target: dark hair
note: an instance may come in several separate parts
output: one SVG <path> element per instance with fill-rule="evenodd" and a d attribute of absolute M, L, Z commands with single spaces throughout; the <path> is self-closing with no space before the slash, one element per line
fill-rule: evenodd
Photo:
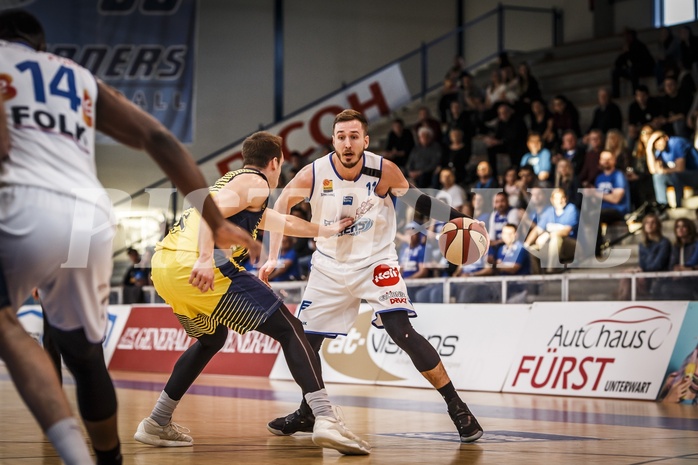
<path fill-rule="evenodd" d="M 676 243 L 681 245 L 685 245 L 690 244 L 696 241 L 697 237 L 697 232 L 695 223 L 689 219 L 685 217 L 681 217 L 676 220 L 674 226 L 674 231 L 680 222 L 688 229 L 688 237 L 684 243 L 682 239 L 677 238 Z"/>
<path fill-rule="evenodd" d="M 245 165 L 249 165 L 261 168 L 266 167 L 270 161 L 274 158 L 280 159 L 282 155 L 282 138 L 265 131 L 260 131 L 251 135 L 244 140 L 242 150 L 243 161 Z"/>
<path fill-rule="evenodd" d="M 355 120 L 359 121 L 362 125 L 365 135 L 368 135 L 368 123 L 366 119 L 363 114 L 355 110 L 351 109 L 346 109 L 336 115 L 333 125 L 333 134 L 336 125 L 341 122 L 346 122 Z"/>
<path fill-rule="evenodd" d="M 649 90 L 647 86 L 643 84 L 637 85 L 636 92 L 639 91 L 649 94 Z"/>
<path fill-rule="evenodd" d="M 29 13 L 23 10 L 8 10 L 0 13 L 0 39 L 11 41 L 19 41 L 25 43 L 36 50 L 41 51 L 46 50 L 45 34 L 42 26 L 38 19 Z"/>

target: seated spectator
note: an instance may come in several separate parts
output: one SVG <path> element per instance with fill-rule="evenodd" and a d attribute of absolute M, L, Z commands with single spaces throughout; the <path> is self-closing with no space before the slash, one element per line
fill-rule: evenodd
<path fill-rule="evenodd" d="M 646 272 L 657 272 L 669 270 L 669 263 L 671 255 L 672 246 L 670 241 L 662 233 L 662 225 L 660 217 L 654 213 L 649 213 L 643 218 L 642 225 L 642 239 L 638 247 L 639 253 L 639 271 Z M 648 297 L 653 294 L 652 290 L 655 280 L 651 280 L 652 285 L 648 289 L 647 281 L 643 278 L 637 279 L 637 297 Z"/>
<path fill-rule="evenodd" d="M 521 240 L 525 239 L 528 235 L 540 221 L 543 214 L 550 206 L 549 197 L 545 190 L 536 186 L 531 188 L 530 189 L 530 198 L 522 218 L 519 225 L 519 233 Z"/>
<path fill-rule="evenodd" d="M 126 251 L 131 264 L 124 275 L 122 282 L 122 303 L 126 304 L 141 303 L 145 303 L 146 299 L 142 288 L 151 284 L 151 269 L 143 263 L 141 255 L 136 249 L 129 247 Z"/>
<path fill-rule="evenodd" d="M 616 160 L 616 168 L 623 171 L 628 167 L 629 161 L 629 156 L 626 138 L 621 131 L 617 129 L 610 129 L 606 135 L 606 140 L 604 149 L 612 153 Z"/>
<path fill-rule="evenodd" d="M 531 73 L 530 66 L 525 62 L 518 64 L 516 77 L 519 90 L 519 97 L 517 104 L 522 114 L 530 110 L 532 102 L 536 101 L 542 97 L 542 93 L 537 80 Z M 540 133 L 543 134 L 542 130 Z"/>
<path fill-rule="evenodd" d="M 476 115 L 478 120 L 480 120 L 484 105 L 485 97 L 483 92 L 475 83 L 472 75 L 467 72 L 461 73 L 459 95 L 458 99 L 463 109 Z"/>
<path fill-rule="evenodd" d="M 301 277 L 299 278 L 302 280 L 306 280 L 309 274 L 312 255 L 316 248 L 315 239 L 313 238 L 296 238 L 294 248 L 297 258 Z M 310 216 L 309 212 L 305 210 L 310 203 L 302 202 L 291 209 L 290 214 L 298 217 L 304 220 L 309 221 Z"/>
<path fill-rule="evenodd" d="M 652 176 L 654 187 L 654 192 L 658 203 L 668 205 L 666 190 L 669 185 L 674 187 L 676 200 L 676 207 L 682 207 L 683 192 L 685 185 L 694 188 L 698 188 L 698 152 L 687 139 L 675 136 L 671 137 L 661 131 L 655 131 L 650 137 L 646 147 L 647 167 Z"/>
<path fill-rule="evenodd" d="M 565 131 L 572 130 L 578 137 L 581 136 L 581 132 L 579 122 L 579 113 L 576 107 L 563 95 L 558 95 L 553 98 L 552 103 L 553 129 L 558 140 L 561 139 L 562 135 Z"/>
<path fill-rule="evenodd" d="M 593 129 L 587 136 L 588 143 L 583 165 L 578 178 L 580 183 L 581 187 L 593 187 L 596 178 L 600 171 L 599 158 L 604 146 L 604 135 L 599 129 Z"/>
<path fill-rule="evenodd" d="M 611 100 L 611 98 L 609 90 L 605 88 L 600 88 L 597 93 L 598 106 L 594 109 L 592 121 L 587 132 L 587 133 L 593 129 L 599 129 L 605 134 L 611 129 L 622 129 L 623 125 L 623 120 L 622 113 L 619 106 Z"/>
<path fill-rule="evenodd" d="M 428 188 L 432 187 L 432 179 L 441 160 L 442 156 L 442 148 L 434 139 L 434 135 L 431 129 L 427 127 L 421 127 L 418 131 L 418 143 L 412 150 L 409 155 L 406 166 L 408 177 L 416 187 L 424 188 Z"/>
<path fill-rule="evenodd" d="M 280 252 L 276 269 L 269 274 L 269 281 L 281 282 L 282 281 L 296 281 L 301 280 L 301 273 L 298 260 L 298 257 L 294 248 L 297 239 L 294 237 L 284 235 L 282 238 Z"/>
<path fill-rule="evenodd" d="M 402 169 L 405 167 L 408 157 L 415 145 L 414 139 L 411 131 L 407 130 L 402 119 L 397 118 L 392 121 L 391 130 L 388 135 L 386 146 L 383 154 L 385 158 L 393 162 Z"/>
<path fill-rule="evenodd" d="M 686 123 L 686 119 L 689 114 L 690 109 L 693 98 L 679 93 L 679 86 L 676 77 L 669 75 L 664 78 L 664 95 L 660 98 L 661 110 L 661 114 L 656 120 L 662 131 L 672 136 L 687 137 L 689 132 Z"/>
<path fill-rule="evenodd" d="M 632 29 L 626 29 L 623 34 L 624 38 L 624 46 L 621 54 L 616 58 L 612 72 L 612 97 L 616 98 L 620 97 L 620 79 L 625 78 L 631 80 L 633 92 L 637 89 L 640 77 L 650 76 L 654 73 L 655 61 L 646 45 L 637 38 L 637 32 Z"/>
<path fill-rule="evenodd" d="M 509 167 L 505 173 L 504 178 L 503 190 L 507 196 L 509 205 L 512 208 L 525 208 L 524 201 L 521 190 L 521 186 L 518 182 L 517 169 L 513 167 Z"/>
<path fill-rule="evenodd" d="M 441 188 L 437 195 L 437 197 L 445 201 L 448 205 L 459 211 L 466 201 L 466 194 L 464 189 L 459 185 L 455 183 L 455 173 L 449 168 L 443 168 L 440 172 L 439 177 L 439 181 L 441 185 Z"/>
<path fill-rule="evenodd" d="M 626 175 L 629 185 L 632 209 L 637 209 L 646 204 L 650 204 L 656 201 L 653 182 L 652 175 L 649 171 L 647 163 L 646 146 L 651 135 L 654 131 L 651 126 L 646 124 L 641 127 L 635 145 L 634 149 L 630 157 L 628 166 L 626 168 Z"/>
<path fill-rule="evenodd" d="M 509 224 L 519 225 L 520 219 L 516 210 L 509 207 L 507 195 L 503 192 L 499 192 L 494 196 L 493 203 L 494 210 L 490 214 L 485 214 L 477 219 L 484 222 L 490 237 L 490 244 L 489 253 L 492 254 L 503 244 L 502 231 L 504 225 Z"/>
<path fill-rule="evenodd" d="M 478 164 L 476 170 L 477 177 L 478 179 L 474 187 L 476 189 L 484 189 L 495 188 L 500 187 L 496 179 L 493 175 L 492 170 L 490 165 L 488 161 L 483 161 Z"/>
<path fill-rule="evenodd" d="M 657 118 L 661 115 L 662 109 L 659 101 L 655 98 L 650 96 L 647 86 L 643 85 L 639 85 L 634 93 L 634 99 L 628 108 L 628 136 L 630 140 L 636 140 L 643 125 L 648 125 L 659 128 Z"/>
<path fill-rule="evenodd" d="M 537 178 L 542 186 L 548 185 L 550 178 L 552 167 L 551 154 L 549 150 L 543 146 L 540 134 L 531 132 L 528 136 L 527 145 L 529 152 L 524 155 L 520 162 L 520 166 L 524 166 L 528 165 L 532 167 Z"/>
<path fill-rule="evenodd" d="M 541 252 L 542 260 L 532 254 L 531 261 L 534 274 L 540 274 L 543 265 L 549 273 L 556 268 L 561 268 L 562 263 L 569 263 L 574 259 L 576 246 L 576 237 L 579 220 L 579 212 L 574 204 L 569 202 L 563 189 L 554 189 L 550 197 L 551 205 L 541 215 L 539 219 L 526 238 L 524 243 L 531 248 Z"/>
<path fill-rule="evenodd" d="M 600 256 L 601 250 L 601 224 L 609 225 L 618 222 L 624 222 L 625 216 L 630 210 L 630 197 L 626 179 L 624 174 L 616 169 L 615 158 L 611 153 L 607 151 L 601 152 L 599 164 L 602 169 L 595 181 L 595 187 L 601 200 L 600 220 L 596 246 L 596 257 Z"/>
<path fill-rule="evenodd" d="M 521 203 L 520 207 L 526 209 L 531 197 L 531 189 L 540 186 L 538 182 L 533 169 L 530 165 L 526 165 L 519 168 L 518 173 L 518 178 L 517 182 L 521 195 Z"/>
<path fill-rule="evenodd" d="M 448 131 L 449 143 L 444 152 L 444 158 L 441 162 L 442 167 L 451 169 L 454 172 L 457 184 L 464 184 L 473 181 L 472 176 L 468 176 L 468 166 L 470 162 L 472 142 L 471 137 L 464 141 L 464 132 L 459 128 L 453 128 Z"/>
<path fill-rule="evenodd" d="M 425 252 L 426 250 L 424 234 L 418 232 L 421 226 L 414 221 L 409 223 L 405 227 L 405 231 L 409 236 L 409 242 L 400 248 L 398 256 L 398 261 L 403 279 L 408 280 L 423 278 L 428 277 L 429 271 L 425 266 Z M 422 287 L 408 286 L 408 294 L 411 300 L 414 300 L 416 293 Z"/>
<path fill-rule="evenodd" d="M 556 188 L 562 189 L 565 193 L 565 195 L 569 202 L 573 204 L 579 209 L 581 205 L 582 197 L 580 193 L 578 193 L 578 183 L 573 170 L 572 163 L 566 159 L 562 159 L 557 162 L 554 186 Z"/>
<path fill-rule="evenodd" d="M 418 111 L 418 121 L 414 124 L 413 129 L 414 134 L 419 135 L 419 128 L 426 127 L 430 129 L 432 134 L 432 140 L 441 145 L 443 138 L 441 124 L 438 120 L 432 117 L 429 108 L 425 106 L 421 106 Z"/>
<path fill-rule="evenodd" d="M 484 137 L 484 142 L 487 147 L 488 161 L 493 171 L 493 175 L 496 177 L 503 174 L 503 170 L 510 166 L 518 166 L 521 158 L 526 151 L 526 140 L 528 131 L 526 126 L 521 117 L 515 113 L 514 109 L 509 104 L 503 103 L 497 109 L 497 121 L 494 130 L 494 132 Z M 498 157 L 503 158 L 503 166 L 498 166 Z"/>
<path fill-rule="evenodd" d="M 455 283 L 451 285 L 451 302 L 460 303 L 496 303 L 500 298 L 500 291 L 501 285 L 498 283 Z M 486 255 L 483 255 L 478 261 L 472 264 L 458 266 L 453 273 L 451 277 L 470 277 L 489 276 L 493 274 L 493 267 L 486 263 Z M 443 284 L 439 283 L 428 286 L 418 291 L 416 296 L 417 302 L 446 303 L 450 302 L 444 302 L 443 288 Z"/>
<path fill-rule="evenodd" d="M 688 271 L 698 269 L 698 239 L 695 224 L 687 218 L 680 218 L 675 221 L 674 230 L 676 241 L 671 250 L 671 255 L 669 261 L 669 271 Z M 695 277 L 687 278 L 681 278 L 677 277 L 658 280 L 656 286 L 658 287 L 656 295 L 661 296 L 670 296 L 670 300 L 695 300 L 698 296 L 698 290 L 695 285 Z"/>
<path fill-rule="evenodd" d="M 451 102 L 458 100 L 458 94 L 459 90 L 458 83 L 458 77 L 453 77 L 452 73 L 450 73 L 445 76 L 438 104 L 439 118 L 441 122 L 445 124 L 447 121 L 448 114 L 450 110 Z"/>
<path fill-rule="evenodd" d="M 528 126 L 531 132 L 536 132 L 541 135 L 542 140 L 545 147 L 551 149 L 557 144 L 556 134 L 554 130 L 554 122 L 552 114 L 549 110 L 544 102 L 540 99 L 535 99 L 530 103 L 529 122 Z"/>
<path fill-rule="evenodd" d="M 517 239 L 517 225 L 509 223 L 503 226 L 501 233 L 502 246 L 489 253 L 488 260 L 495 268 L 495 273 L 499 275 L 510 276 L 514 275 L 519 276 L 531 274 L 529 256 L 522 242 Z M 523 302 L 527 291 L 527 285 L 520 283 L 513 283 L 508 285 L 507 292 L 509 297 L 506 301 L 510 303 L 517 302 Z"/>
<path fill-rule="evenodd" d="M 557 165 L 558 161 L 563 158 L 568 160 L 571 162 L 575 176 L 578 177 L 581 173 L 584 164 L 586 152 L 579 144 L 577 135 L 572 130 L 568 130 L 563 133 L 560 147 L 557 152 L 553 157 L 553 164 Z"/>

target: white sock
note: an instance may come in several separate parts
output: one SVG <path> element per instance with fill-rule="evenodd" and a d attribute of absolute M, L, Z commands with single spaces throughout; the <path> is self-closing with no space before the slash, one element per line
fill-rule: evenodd
<path fill-rule="evenodd" d="M 329 398 L 325 389 L 324 388 L 320 390 L 306 394 L 305 398 L 313 413 L 316 418 L 319 416 L 327 416 L 332 418 L 336 418 Z"/>
<path fill-rule="evenodd" d="M 165 426 L 170 423 L 173 413 L 179 402 L 170 398 L 165 391 L 162 391 L 159 398 L 154 407 L 150 417 L 161 426 Z"/>
<path fill-rule="evenodd" d="M 95 463 L 88 449 L 81 429 L 76 418 L 72 417 L 68 417 L 52 425 L 45 433 L 63 461 L 67 465 L 82 465 Z"/>

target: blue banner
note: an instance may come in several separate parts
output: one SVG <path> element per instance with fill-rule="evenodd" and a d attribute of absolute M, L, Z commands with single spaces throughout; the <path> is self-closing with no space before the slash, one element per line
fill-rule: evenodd
<path fill-rule="evenodd" d="M 105 82 L 121 91 L 127 98 L 158 119 L 184 143 L 193 142 L 194 61 L 196 30 L 196 0 L 23 0 L 24 7 L 40 20 L 45 28 L 49 51 L 69 58 L 90 70 Z"/>

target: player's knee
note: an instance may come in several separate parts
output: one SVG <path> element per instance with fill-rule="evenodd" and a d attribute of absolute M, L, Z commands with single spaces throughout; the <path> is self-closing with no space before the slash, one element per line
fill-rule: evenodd
<path fill-rule="evenodd" d="M 198 340 L 204 350 L 208 351 L 212 351 L 217 352 L 222 349 L 226 342 L 228 333 L 228 328 L 223 325 L 218 325 L 215 332 L 212 334 L 205 334 L 199 337 Z"/>

